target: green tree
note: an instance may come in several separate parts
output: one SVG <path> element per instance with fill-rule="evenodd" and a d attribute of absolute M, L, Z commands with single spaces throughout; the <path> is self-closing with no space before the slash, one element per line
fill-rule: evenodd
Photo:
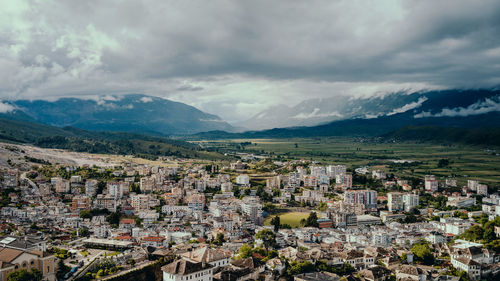
<path fill-rule="evenodd" d="M 275 239 L 276 237 L 274 232 L 268 229 L 264 229 L 260 231 L 255 235 L 255 238 L 262 240 L 265 247 L 267 249 L 275 245 L 276 241 Z"/>
<path fill-rule="evenodd" d="M 121 215 L 119 211 L 117 211 L 112 213 L 106 217 L 107 222 L 116 227 L 119 223 Z"/>
<path fill-rule="evenodd" d="M 248 244 L 244 244 L 240 247 L 239 252 L 239 254 L 241 258 L 247 258 L 252 256 L 253 252 L 253 248 Z"/>
<path fill-rule="evenodd" d="M 271 225 L 275 226 L 274 227 L 274 231 L 278 231 L 280 227 L 281 222 L 280 221 L 280 217 L 278 216 L 276 216 L 271 219 Z"/>
<path fill-rule="evenodd" d="M 432 265 L 434 262 L 434 257 L 432 253 L 428 242 L 424 241 L 419 241 L 412 246 L 411 250 L 417 259 L 426 265 Z"/>
<path fill-rule="evenodd" d="M 223 233 L 218 233 L 216 237 L 213 241 L 213 243 L 219 246 L 223 246 L 221 245 L 226 241 Z"/>
<path fill-rule="evenodd" d="M 42 273 L 37 269 L 33 269 L 30 271 L 24 270 L 26 269 L 22 269 L 13 272 L 8 275 L 7 280 L 8 281 L 41 281 L 43 277 Z"/>
<path fill-rule="evenodd" d="M 311 212 L 305 222 L 305 226 L 308 227 L 318 227 L 319 223 L 318 225 L 317 219 L 318 221 L 318 217 L 316 213 L 317 212 Z"/>

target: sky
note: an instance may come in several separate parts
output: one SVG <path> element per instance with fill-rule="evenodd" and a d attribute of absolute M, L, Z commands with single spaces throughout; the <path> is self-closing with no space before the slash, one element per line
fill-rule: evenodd
<path fill-rule="evenodd" d="M 465 88 L 494 87 L 500 85 L 500 1 L 425 0 L 411 1 L 338 1 L 332 0 L 312 1 L 208 1 L 162 0 L 158 1 L 72 0 L 50 1 L 0 0 L 0 99 L 56 99 L 62 97 L 88 97 L 99 95 L 138 93 L 162 97 L 190 104 L 231 122 L 242 121 L 273 105 L 284 104 L 292 106 L 305 99 L 330 97 L 336 95 L 368 96 L 384 92 L 441 88 Z"/>

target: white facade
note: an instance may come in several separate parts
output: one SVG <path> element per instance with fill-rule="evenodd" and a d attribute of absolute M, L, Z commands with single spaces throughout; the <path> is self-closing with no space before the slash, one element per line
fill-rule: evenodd
<path fill-rule="evenodd" d="M 247 175 L 240 175 L 236 177 L 236 183 L 239 185 L 249 185 L 249 176 Z"/>

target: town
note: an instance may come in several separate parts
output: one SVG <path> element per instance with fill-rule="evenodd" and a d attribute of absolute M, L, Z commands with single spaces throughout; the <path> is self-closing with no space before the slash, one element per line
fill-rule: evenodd
<path fill-rule="evenodd" d="M 383 170 L 366 167 L 352 169 L 343 163 L 325 164 L 307 160 L 274 161 L 269 158 L 246 154 L 228 163 L 164 157 L 158 166 L 120 159 L 111 161 L 103 156 L 93 155 L 94 164 L 73 165 L 29 156 L 22 146 L 4 144 L 2 149 L 9 152 L 9 159 L 1 166 L 1 219 L 0 280 L 10 280 L 8 276 L 21 275 L 31 276 L 35 280 L 117 280 L 135 274 L 146 274 L 148 280 L 329 280 L 496 280 L 500 271 L 500 199 L 498 192 L 477 180 L 467 179 L 467 186 L 458 186 L 456 178 L 439 179 L 431 174 L 420 180 L 399 178 Z M 361 182 L 370 182 L 369 188 Z"/>

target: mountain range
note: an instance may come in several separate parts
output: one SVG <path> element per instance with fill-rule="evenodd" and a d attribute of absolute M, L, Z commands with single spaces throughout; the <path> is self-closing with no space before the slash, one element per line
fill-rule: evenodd
<path fill-rule="evenodd" d="M 358 116 L 347 119 L 334 121 L 314 126 L 298 126 L 265 130 L 248 131 L 241 133 L 229 133 L 220 131 L 199 133 L 196 137 L 205 139 L 228 138 L 281 138 L 304 137 L 351 136 L 364 137 L 381 137 L 388 139 L 420 140 L 420 139 L 478 144 L 500 145 L 500 90 L 493 89 L 491 90 L 451 90 L 418 92 L 407 94 L 390 94 L 383 97 L 373 97 L 358 103 L 355 109 L 359 112 L 365 112 L 365 116 Z M 366 116 L 376 107 L 388 109 L 378 113 L 377 116 Z M 406 104 L 397 99 L 406 100 Z M 394 105 L 388 108 L 387 104 Z M 366 106 L 366 111 L 361 110 Z M 436 134 L 428 134 L 432 131 Z"/>
<path fill-rule="evenodd" d="M 350 98 L 341 96 L 328 99 L 315 99 L 307 100 L 294 107 L 281 107 L 281 110 L 266 110 L 253 117 L 247 124 L 258 127 L 288 126 L 289 127 L 246 131 L 239 133 L 234 133 L 235 128 L 217 116 L 203 112 L 189 105 L 160 98 L 142 95 L 109 96 L 93 99 L 63 98 L 55 101 L 33 100 L 0 101 L 0 119 L 21 122 L 16 128 L 20 131 L 16 133 L 14 129 L 3 135 L 4 140 L 16 134 L 25 141 L 38 140 L 41 132 L 35 132 L 35 137 L 30 138 L 29 124 L 58 136 L 73 137 L 67 132 L 79 130 L 78 137 L 91 138 L 94 131 L 103 132 L 125 132 L 153 136 L 179 136 L 187 138 L 207 138 L 211 139 L 228 138 L 260 138 L 342 136 L 378 137 L 401 139 L 436 139 L 500 145 L 497 132 L 500 128 L 500 89 L 474 89 L 470 90 L 443 90 L 391 93 L 364 98 Z M 102 132 L 98 139 L 103 138 Z"/>
<path fill-rule="evenodd" d="M 3 106 L 10 109 L 0 114 L 0 118 L 33 122 L 59 127 L 69 126 L 91 131 L 101 131 L 130 132 L 153 135 L 163 136 L 183 134 L 191 134 L 204 131 L 217 130 L 232 131 L 233 127 L 215 115 L 206 113 L 186 104 L 161 98 L 143 95 L 126 95 L 122 96 L 102 96 L 97 99 L 62 98 L 55 101 L 37 100 L 2 101 Z"/>
<path fill-rule="evenodd" d="M 462 116 L 473 110 L 474 106 L 482 108 L 486 106 L 490 110 L 494 109 L 499 110 L 498 99 L 499 92 L 494 90 L 447 90 L 445 91 L 437 91 L 399 92 L 379 94 L 368 97 L 361 97 L 335 96 L 330 98 L 305 100 L 294 106 L 281 105 L 273 106 L 256 114 L 248 120 L 233 124 L 238 127 L 243 127 L 249 130 L 258 130 L 302 126 L 314 126 L 328 123 L 334 121 L 354 119 L 369 119 L 408 112 L 417 114 L 421 113 L 422 117 L 429 111 L 445 116 L 449 115 Z M 486 98 L 492 98 L 491 102 L 496 104 L 487 104 Z M 463 110 L 457 113 L 452 110 Z"/>

